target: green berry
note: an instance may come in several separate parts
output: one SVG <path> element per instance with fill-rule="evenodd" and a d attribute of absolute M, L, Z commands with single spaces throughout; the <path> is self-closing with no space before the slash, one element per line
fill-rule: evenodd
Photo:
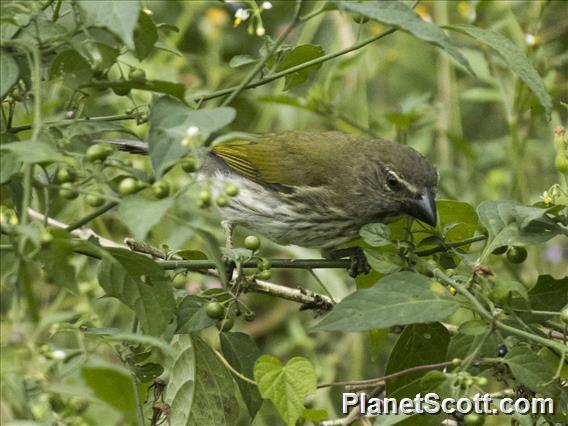
<path fill-rule="evenodd" d="M 520 264 L 524 262 L 526 260 L 527 256 L 527 250 L 523 247 L 518 246 L 514 246 L 509 248 L 506 255 L 509 262 L 516 264 Z"/>
<path fill-rule="evenodd" d="M 506 246 L 500 246 L 493 250 L 492 254 L 496 255 L 500 255 L 505 254 L 508 248 L 509 247 L 505 245 Z"/>
<path fill-rule="evenodd" d="M 271 271 L 269 270 L 261 270 L 257 275 L 258 278 L 262 280 L 269 280 L 271 277 Z"/>
<path fill-rule="evenodd" d="M 61 187 L 59 190 L 59 196 L 63 198 L 68 200 L 72 200 L 77 198 L 79 194 L 76 190 L 74 185 L 70 182 L 66 182 L 61 185 Z"/>
<path fill-rule="evenodd" d="M 63 167 L 58 170 L 56 175 L 57 179 L 60 183 L 70 182 L 74 182 L 75 181 L 77 176 L 75 171 L 74 170 L 67 167 Z"/>
<path fill-rule="evenodd" d="M 100 144 L 96 144 L 90 146 L 87 150 L 85 156 L 86 160 L 92 162 L 99 161 L 103 161 L 112 153 L 112 149 L 108 145 Z"/>
<path fill-rule="evenodd" d="M 352 20 L 356 23 L 360 24 L 364 24 L 368 22 L 369 20 L 369 18 L 367 16 L 359 14 L 355 14 L 353 15 L 352 16 Z"/>
<path fill-rule="evenodd" d="M 568 305 L 566 305 L 560 312 L 560 318 L 564 323 L 568 324 Z"/>
<path fill-rule="evenodd" d="M 118 186 L 118 192 L 121 194 L 126 195 L 131 194 L 135 192 L 139 189 L 139 181 L 136 179 L 132 177 L 125 177 L 125 178 L 121 180 Z"/>
<path fill-rule="evenodd" d="M 207 304 L 206 309 L 206 313 L 208 317 L 219 320 L 223 318 L 225 315 L 225 309 L 223 305 L 221 303 L 217 302 L 211 302 Z"/>
<path fill-rule="evenodd" d="M 250 235 L 245 238 L 244 243 L 245 248 L 254 251 L 258 250 L 260 247 L 260 241 L 258 237 L 251 235 Z"/>
<path fill-rule="evenodd" d="M 247 322 L 252 322 L 256 318 L 256 314 L 252 311 L 249 311 L 245 313 L 244 317 Z"/>
<path fill-rule="evenodd" d="M 53 241 L 54 237 L 49 230 L 43 230 L 40 235 L 40 240 L 43 245 L 48 245 Z"/>
<path fill-rule="evenodd" d="M 202 189 L 199 193 L 198 198 L 201 203 L 205 206 L 209 205 L 211 202 L 211 192 L 207 189 Z"/>
<path fill-rule="evenodd" d="M 257 262 L 257 266 L 259 270 L 270 270 L 272 266 L 272 264 L 270 260 L 266 258 L 259 258 Z"/>
<path fill-rule="evenodd" d="M 216 202 L 217 206 L 221 207 L 227 207 L 229 204 L 229 202 L 227 198 L 222 195 L 221 195 L 216 198 Z"/>
<path fill-rule="evenodd" d="M 217 321 L 216 325 L 217 329 L 223 332 L 227 332 L 231 330 L 234 324 L 234 322 L 232 318 L 228 318 L 226 319 Z"/>
<path fill-rule="evenodd" d="M 484 417 L 476 413 L 467 414 L 464 418 L 465 425 L 478 426 L 480 426 L 484 424 Z"/>
<path fill-rule="evenodd" d="M 105 198 L 100 194 L 91 193 L 91 194 L 86 195 L 85 200 L 88 205 L 92 207 L 98 207 L 104 204 Z"/>
<path fill-rule="evenodd" d="M 120 87 L 113 87 L 112 89 L 115 94 L 119 96 L 127 96 L 130 92 L 130 88 L 122 86 L 118 86 Z"/>
<path fill-rule="evenodd" d="M 488 383 L 488 379 L 485 377 L 477 377 L 475 381 L 478 386 L 486 386 Z"/>
<path fill-rule="evenodd" d="M 161 180 L 159 180 L 153 183 L 152 185 L 152 189 L 153 193 L 156 198 L 161 199 L 168 197 L 170 193 L 170 188 L 169 184 L 165 181 Z"/>
<path fill-rule="evenodd" d="M 188 173 L 192 173 L 196 171 L 197 168 L 196 165 L 195 159 L 190 157 L 186 157 L 181 160 L 181 166 L 184 172 Z"/>
<path fill-rule="evenodd" d="M 239 194 L 239 187 L 234 184 L 227 184 L 225 188 L 225 192 L 228 196 L 233 197 Z"/>
<path fill-rule="evenodd" d="M 139 68 L 131 68 L 128 75 L 129 79 L 129 80 L 138 81 L 144 81 L 146 77 L 145 71 Z"/>

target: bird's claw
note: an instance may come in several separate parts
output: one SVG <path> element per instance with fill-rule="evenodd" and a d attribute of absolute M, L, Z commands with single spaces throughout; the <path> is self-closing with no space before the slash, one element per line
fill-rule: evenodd
<path fill-rule="evenodd" d="M 354 251 L 350 256 L 350 266 L 348 272 L 351 277 L 355 278 L 359 275 L 363 274 L 367 274 L 371 271 L 371 267 L 368 262 L 364 252 L 362 249 L 358 248 L 359 250 Z"/>

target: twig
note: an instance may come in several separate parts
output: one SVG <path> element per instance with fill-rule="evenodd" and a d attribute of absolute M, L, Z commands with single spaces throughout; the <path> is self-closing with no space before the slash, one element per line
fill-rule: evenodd
<path fill-rule="evenodd" d="M 71 231 L 81 227 L 97 217 L 105 213 L 119 204 L 118 202 L 112 201 L 102 206 L 96 210 L 89 214 L 68 225 L 66 229 L 67 231 Z"/>
<path fill-rule="evenodd" d="M 327 312 L 333 308 L 334 302 L 328 297 L 303 288 L 292 288 L 261 280 L 257 280 L 250 282 L 247 286 L 246 291 L 260 293 L 288 300 L 302 304 L 301 309 L 310 309 L 320 313 Z M 87 240 L 91 238 L 96 238 L 102 247 L 109 247 L 130 248 L 131 250 L 151 255 L 152 257 L 164 258 L 164 254 L 158 249 L 144 242 L 141 242 L 130 239 L 125 240 L 125 245 L 107 239 L 97 234 L 90 229 L 83 228 L 71 230 L 71 234 L 82 240 Z M 170 261 L 156 261 L 161 265 L 167 262 L 196 262 L 202 266 L 195 268 L 184 267 L 189 270 L 195 269 L 200 270 L 207 269 L 208 274 L 218 277 L 218 273 L 214 270 L 215 264 L 211 261 L 189 261 L 174 260 Z M 46 222 L 50 225 L 62 229 L 69 229 L 69 225 L 48 217 Z M 28 209 L 31 218 L 35 220 L 46 220 L 43 214 L 32 209 Z M 289 265 L 288 267 L 298 262 L 302 263 L 306 260 L 278 260 L 272 262 L 273 266 L 281 262 Z M 95 258 L 100 258 L 96 253 L 83 251 L 82 249 L 75 249 L 76 253 Z M 307 261 L 316 264 L 320 262 L 330 262 L 324 259 L 320 260 Z M 256 263 L 251 263 L 248 267 L 257 267 Z M 350 261 L 342 261 L 347 263 L 342 266 L 347 267 Z M 163 268 L 166 269 L 178 269 L 176 268 Z"/>
<path fill-rule="evenodd" d="M 287 69 L 273 74 L 255 82 L 247 84 L 243 89 L 249 89 L 258 87 L 291 74 L 338 57 L 359 49 L 373 42 L 391 34 L 397 31 L 397 29 L 393 28 L 372 37 L 366 39 L 349 47 L 327 55 L 322 56 Z M 197 101 L 197 100 L 206 101 L 227 95 L 234 91 L 238 86 L 228 88 L 202 95 L 195 95 L 189 98 L 190 100 Z"/>
<path fill-rule="evenodd" d="M 487 240 L 488 237 L 483 235 L 479 235 L 460 241 L 447 243 L 443 243 L 436 247 L 429 249 L 417 251 L 413 254 L 423 257 L 428 256 L 440 252 L 447 251 L 448 249 L 461 247 L 467 245 L 477 242 Z"/>
<path fill-rule="evenodd" d="M 131 371 L 131 380 L 134 397 L 135 397 L 136 413 L 137 422 L 138 426 L 144 426 L 144 417 L 142 401 L 138 387 L 138 382 L 135 373 Z"/>
<path fill-rule="evenodd" d="M 70 125 L 81 122 L 106 122 L 136 119 L 138 118 L 139 114 L 134 115 L 132 114 L 119 114 L 121 115 L 102 116 L 89 118 L 77 119 L 58 120 L 50 121 L 45 121 L 43 124 L 47 126 L 51 125 L 64 126 Z M 23 131 L 32 129 L 32 124 L 23 125 L 14 127 L 7 129 L 7 131 L 13 133 L 17 133 Z"/>
<path fill-rule="evenodd" d="M 566 346 L 557 342 L 529 332 L 507 325 L 493 316 L 481 303 L 464 285 L 449 277 L 440 268 L 432 267 L 428 262 L 415 255 L 413 257 L 414 261 L 421 264 L 424 268 L 428 270 L 441 282 L 453 287 L 472 304 L 472 310 L 476 311 L 479 315 L 499 329 L 545 346 L 560 354 L 568 350 Z"/>
<path fill-rule="evenodd" d="M 362 380 L 334 382 L 322 384 L 317 386 L 317 389 L 335 386 L 344 386 L 349 390 L 356 390 L 369 388 L 378 386 L 387 380 L 411 373 L 418 371 L 427 370 L 446 367 L 454 364 L 454 361 L 447 361 L 440 363 L 416 366 L 399 371 L 391 374 L 376 378 Z"/>
<path fill-rule="evenodd" d="M 92 230 L 88 228 L 83 228 L 81 229 L 75 229 L 70 232 L 70 234 L 82 240 L 88 240 L 91 238 L 96 238 L 102 246 L 107 247 L 117 247 L 126 248 L 126 246 L 122 245 L 111 240 L 105 238 L 97 234 Z M 63 229 L 67 229 L 69 225 L 68 225 L 50 217 L 47 217 L 43 214 L 33 209 L 28 208 L 28 213 L 31 219 L 42 221 L 46 221 L 49 226 L 56 228 Z"/>
<path fill-rule="evenodd" d="M 256 386 L 257 384 L 255 381 L 243 375 L 231 366 L 229 362 L 225 359 L 223 355 L 216 350 L 213 350 L 213 351 L 224 365 L 230 371 L 239 378 L 244 381 L 248 383 L 252 384 Z"/>
<path fill-rule="evenodd" d="M 346 269 L 350 267 L 350 260 L 342 259 L 335 260 L 331 259 L 273 259 L 271 262 L 273 268 L 288 269 L 320 269 L 324 268 L 333 269 Z M 156 262 L 165 270 L 180 269 L 197 270 L 215 268 L 215 262 L 208 260 L 164 260 Z M 250 260 L 242 264 L 242 268 L 257 268 L 257 261 Z"/>

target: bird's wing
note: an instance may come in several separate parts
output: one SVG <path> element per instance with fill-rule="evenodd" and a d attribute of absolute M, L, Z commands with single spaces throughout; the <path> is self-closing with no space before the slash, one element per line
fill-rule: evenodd
<path fill-rule="evenodd" d="M 353 149 L 350 143 L 350 136 L 337 132 L 310 133 L 306 132 L 285 132 L 274 134 L 268 134 L 254 137 L 250 140 L 232 140 L 221 143 L 213 147 L 212 152 L 224 160 L 226 164 L 236 172 L 260 184 L 273 184 L 289 186 L 320 186 L 330 181 L 331 177 L 336 176 L 338 172 L 337 168 L 341 166 L 342 162 L 348 161 L 349 151 Z"/>

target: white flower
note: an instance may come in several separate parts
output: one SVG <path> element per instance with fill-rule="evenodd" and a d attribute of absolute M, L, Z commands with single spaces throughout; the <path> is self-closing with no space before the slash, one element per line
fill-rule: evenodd
<path fill-rule="evenodd" d="M 549 194 L 548 191 L 544 191 L 542 195 L 540 197 L 544 204 L 549 205 L 554 203 L 554 198 L 553 194 Z"/>
<path fill-rule="evenodd" d="M 264 35 L 265 34 L 265 30 L 264 27 L 260 26 L 258 26 L 256 30 L 256 35 L 259 36 L 259 37 Z"/>
<path fill-rule="evenodd" d="M 240 20 L 243 21 L 247 20 L 249 18 L 250 14 L 248 10 L 241 8 L 239 8 L 235 13 L 235 18 Z"/>
<path fill-rule="evenodd" d="M 66 354 L 65 351 L 61 350 L 54 350 L 51 354 L 52 358 L 55 359 L 59 360 L 63 360 L 66 358 Z"/>
<path fill-rule="evenodd" d="M 265 10 L 269 10 L 272 9 L 272 4 L 268 1 L 264 1 L 261 6 L 261 9 Z"/>
<path fill-rule="evenodd" d="M 534 46 L 540 42 L 539 37 L 532 34 L 526 34 L 525 37 L 525 43 L 529 46 Z"/>
<path fill-rule="evenodd" d="M 189 137 L 193 137 L 198 135 L 200 132 L 199 128 L 195 126 L 189 126 L 186 131 L 186 135 Z"/>

